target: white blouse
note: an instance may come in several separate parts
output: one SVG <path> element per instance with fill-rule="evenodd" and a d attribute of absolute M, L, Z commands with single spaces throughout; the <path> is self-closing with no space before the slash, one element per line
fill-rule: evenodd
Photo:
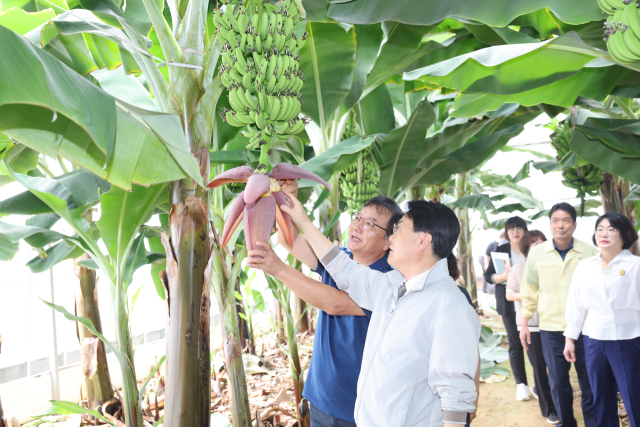
<path fill-rule="evenodd" d="M 564 335 L 574 339 L 578 338 L 582 329 L 584 335 L 596 340 L 626 340 L 635 338 L 640 336 L 640 257 L 634 255 L 628 250 L 623 250 L 609 264 L 603 272 L 601 254 L 582 260 L 576 267 L 569 292 L 565 314 L 567 324 Z"/>

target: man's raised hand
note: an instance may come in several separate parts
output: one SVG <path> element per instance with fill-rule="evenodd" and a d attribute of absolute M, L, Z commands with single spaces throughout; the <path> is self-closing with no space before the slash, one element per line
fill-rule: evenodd
<path fill-rule="evenodd" d="M 260 247 L 259 249 L 255 249 L 248 252 L 247 266 L 251 268 L 259 269 L 274 277 L 278 275 L 285 265 L 283 261 L 276 255 L 269 243 L 261 241 L 256 241 L 256 246 Z"/>
<path fill-rule="evenodd" d="M 302 228 L 303 225 L 310 222 L 310 221 L 300 201 L 291 193 L 284 189 L 283 188 L 283 192 L 288 199 L 289 203 L 289 206 L 280 206 L 281 210 L 289 215 L 294 223 L 299 227 Z"/>

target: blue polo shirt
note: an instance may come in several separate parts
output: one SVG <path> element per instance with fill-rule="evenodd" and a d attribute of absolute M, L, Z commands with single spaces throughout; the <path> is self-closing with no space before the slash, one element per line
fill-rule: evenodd
<path fill-rule="evenodd" d="M 321 310 L 319 312 L 316 328 L 312 357 L 302 396 L 327 415 L 355 423 L 354 415 L 355 403 L 357 395 L 357 384 L 361 366 L 367 332 L 372 312 L 362 309 L 366 316 L 330 315 Z M 323 283 L 337 289 L 335 282 L 319 261 L 315 273 L 320 275 Z M 385 273 L 394 269 L 388 263 L 386 255 L 369 266 L 371 269 Z M 465 288 L 459 288 L 472 306 L 472 301 Z M 353 255 L 347 248 L 340 248 L 346 253 L 353 259 Z"/>
<path fill-rule="evenodd" d="M 357 392 L 357 385 L 371 312 L 363 309 L 366 316 L 330 315 L 319 309 L 312 357 L 306 381 L 304 386 L 303 395 L 306 399 L 323 412 L 331 416 L 355 423 L 354 416 L 354 411 Z M 319 274 L 324 284 L 337 288 L 333 279 L 326 271 L 323 265 L 319 262 L 315 272 Z M 387 272 L 392 270 L 385 256 L 369 266 L 373 270 Z M 340 248 L 352 258 L 352 254 L 347 248 Z"/>
<path fill-rule="evenodd" d="M 570 245 L 567 249 L 563 250 L 561 250 L 556 246 L 555 241 L 553 241 L 553 245 L 556 251 L 558 252 L 564 262 L 566 256 L 571 249 L 573 248 L 573 238 L 572 241 Z"/>

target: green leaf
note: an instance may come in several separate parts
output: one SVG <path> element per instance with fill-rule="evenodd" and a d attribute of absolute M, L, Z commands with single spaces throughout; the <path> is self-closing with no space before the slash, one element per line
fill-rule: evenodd
<path fill-rule="evenodd" d="M 0 66 L 3 77 L 0 83 L 0 105 L 6 106 L 10 103 L 12 108 L 21 104 L 37 105 L 45 107 L 53 111 L 55 115 L 63 115 L 83 129 L 97 147 L 109 158 L 113 152 L 116 131 L 115 126 L 116 121 L 115 104 L 112 98 L 76 73 L 66 68 L 50 55 L 32 45 L 26 40 L 4 27 L 0 26 L 0 57 L 4 58 Z M 1 131 L 12 137 L 12 131 L 0 125 Z"/>
<path fill-rule="evenodd" d="M 19 8 L 15 7 L 1 12 L 0 15 L 0 26 L 3 26 L 21 35 L 23 35 L 35 28 L 56 17 L 56 14 L 53 9 L 47 9 L 37 12 L 27 12 Z"/>
<path fill-rule="evenodd" d="M 395 128 L 395 123 L 393 105 L 386 85 L 381 84 L 362 99 L 355 107 L 356 115 L 356 119 L 362 126 L 364 135 L 384 134 L 388 134 Z"/>
<path fill-rule="evenodd" d="M 473 169 L 481 165 L 496 154 L 498 150 L 503 147 L 513 138 L 522 132 L 524 128 L 524 123 L 517 123 L 481 138 L 475 140 L 466 144 L 461 148 L 438 159 L 440 150 L 433 154 L 427 162 L 431 164 L 430 168 L 423 172 L 416 174 L 414 178 L 408 181 L 407 187 L 417 184 L 424 185 L 444 183 L 455 173 L 464 173 Z"/>
<path fill-rule="evenodd" d="M 383 37 L 383 32 L 380 24 L 372 25 L 356 25 L 355 28 L 357 49 L 356 47 L 356 58 L 352 84 L 349 93 L 343 103 L 345 110 L 350 110 L 360 99 L 363 92 L 367 77 L 377 59 Z"/>
<path fill-rule="evenodd" d="M 462 197 L 456 200 L 451 206 L 453 208 L 467 208 L 472 209 L 485 208 L 496 209 L 488 195 L 480 194 L 470 194 Z"/>
<path fill-rule="evenodd" d="M 162 356 L 154 370 L 150 373 L 146 380 L 142 385 L 139 394 L 141 403 L 141 405 L 144 398 L 144 393 L 149 382 L 160 368 L 165 361 L 166 356 Z"/>
<path fill-rule="evenodd" d="M 484 360 L 488 360 L 499 364 L 507 360 L 509 356 L 507 350 L 501 347 L 485 347 L 480 345 L 479 347 L 480 353 L 480 357 Z"/>
<path fill-rule="evenodd" d="M 63 198 L 70 210 L 82 207 L 86 209 L 94 205 L 99 202 L 101 192 L 109 191 L 111 185 L 91 172 L 85 169 L 80 169 L 52 178 L 68 191 L 64 192 Z M 0 213 L 6 214 L 35 215 L 45 214 L 54 212 L 51 208 L 34 194 L 29 191 L 26 191 L 10 198 L 0 201 Z"/>
<path fill-rule="evenodd" d="M 591 21 L 602 21 L 602 14 L 596 2 L 586 2 L 559 0 L 497 0 L 488 5 L 482 2 L 470 2 L 463 0 L 438 0 L 430 2 L 427 8 L 421 0 L 397 0 L 391 3 L 385 0 L 357 0 L 350 2 L 333 2 L 329 8 L 328 16 L 340 22 L 346 22 L 360 24 L 368 24 L 385 21 L 396 21 L 414 25 L 427 25 L 437 23 L 448 17 L 453 16 L 478 21 L 496 27 L 506 27 L 514 18 L 540 9 L 549 8 L 561 21 L 573 24 L 579 24 Z"/>
<path fill-rule="evenodd" d="M 480 41 L 485 44 L 492 46 L 496 45 L 513 44 L 536 43 L 539 41 L 521 32 L 519 32 L 507 27 L 494 27 L 483 24 L 469 23 L 464 23 L 464 27 Z"/>
<path fill-rule="evenodd" d="M 535 162 L 532 164 L 535 169 L 541 170 L 544 174 L 561 169 L 560 166 L 557 161 L 553 160 L 555 161 L 549 161 Z"/>
<path fill-rule="evenodd" d="M 159 111 L 158 105 L 151 95 L 138 80 L 133 76 L 126 76 L 121 66 L 113 70 L 104 69 L 92 72 L 91 75 L 97 79 L 101 88 L 112 96 L 129 104 L 151 111 Z"/>
<path fill-rule="evenodd" d="M 0 221 L 0 233 L 4 238 L 13 243 L 17 243 L 23 239 L 30 245 L 37 248 L 42 248 L 51 243 L 67 237 L 60 233 L 44 228 L 29 226 L 24 226 L 5 223 Z"/>
<path fill-rule="evenodd" d="M 50 303 L 41 299 L 46 305 L 64 315 L 64 317 L 71 321 L 80 323 L 84 326 L 93 334 L 101 340 L 108 347 L 112 350 L 121 363 L 129 364 L 129 358 L 99 332 L 95 328 L 91 320 L 87 318 L 73 315 L 67 311 L 64 307 Z M 70 410 L 66 406 L 65 409 Z"/>
<path fill-rule="evenodd" d="M 251 151 L 247 151 L 246 153 L 242 150 L 232 150 L 226 151 L 210 151 L 210 161 L 211 165 L 232 164 L 243 164 L 247 163 L 256 162 L 259 160 L 259 156 L 255 152 Z"/>
<path fill-rule="evenodd" d="M 582 125 L 577 125 L 571 144 L 571 148 L 574 152 L 587 161 L 616 176 L 621 176 L 635 183 L 640 183 L 640 162 L 633 157 L 636 145 L 640 143 L 640 138 L 634 134 L 619 132 L 613 129 L 624 130 L 617 121 L 590 118 Z M 633 120 L 627 122 L 632 125 Z"/>
<path fill-rule="evenodd" d="M 15 7 L 23 10 L 27 12 L 35 12 L 42 11 L 49 8 L 53 8 L 55 11 L 59 12 L 63 10 L 69 10 L 69 7 L 65 0 L 3 0 L 0 4 L 0 11 L 7 11 L 7 10 Z"/>
<path fill-rule="evenodd" d="M 154 207 L 162 191 L 166 191 L 166 186 L 161 184 L 148 188 L 133 185 L 131 193 L 114 186 L 109 192 L 102 195 L 101 200 L 101 207 L 102 213 L 100 219 L 96 222 L 103 240 L 111 257 L 120 268 L 124 268 L 135 241 L 136 234 L 142 225 L 152 216 Z M 141 238 L 137 243 L 141 245 Z"/>
<path fill-rule="evenodd" d="M 624 200 L 624 203 L 627 204 L 635 203 L 636 201 L 640 200 L 640 185 L 634 185 L 631 190 L 627 196 Z"/>
<path fill-rule="evenodd" d="M 159 275 L 160 271 L 166 270 L 166 255 L 164 260 L 156 263 L 151 266 L 151 274 L 157 294 L 163 301 L 166 298 L 164 285 Z M 160 251 L 164 251 L 164 247 L 161 242 L 160 237 L 153 237 L 148 239 L 149 244 L 149 248 L 153 251 L 159 253 L 163 253 Z M 162 218 L 162 215 L 159 216 Z"/>
<path fill-rule="evenodd" d="M 331 230 L 331 229 L 339 220 L 340 216 L 342 212 L 339 209 L 333 216 L 327 224 L 323 231 L 323 233 L 327 238 Z"/>
<path fill-rule="evenodd" d="M 65 200 L 69 200 L 71 196 L 67 188 L 55 180 L 44 178 L 32 177 L 14 172 L 7 168 L 6 164 L 0 160 L 0 172 L 11 176 L 22 185 L 28 189 L 50 208 L 70 225 L 79 235 L 81 240 L 73 243 L 82 245 L 99 264 L 108 277 L 113 278 L 113 272 L 107 260 L 103 257 L 95 240 L 90 226 L 86 220 L 80 216 L 85 212 L 80 209 L 70 209 Z"/>
<path fill-rule="evenodd" d="M 513 179 L 514 184 L 516 184 L 522 180 L 530 177 L 529 172 L 532 161 L 529 161 L 524 163 L 522 167 Z"/>
<path fill-rule="evenodd" d="M 342 171 L 338 167 L 338 163 L 341 157 L 358 153 L 372 144 L 375 139 L 371 137 L 362 139 L 358 136 L 354 136 L 337 144 L 315 157 L 299 166 L 318 175 L 326 181 L 328 181 L 334 173 Z M 303 180 L 300 184 L 300 188 L 312 185 L 318 185 L 317 183 L 309 184 Z M 348 163 L 344 168 L 349 167 Z"/>
<path fill-rule="evenodd" d="M 501 340 L 501 336 L 493 332 L 492 329 L 486 326 L 481 326 L 481 333 L 480 335 L 479 344 L 485 346 L 490 347 L 495 346 L 500 344 Z"/>
<path fill-rule="evenodd" d="M 381 169 L 380 186 L 384 194 L 392 197 L 401 185 L 409 179 L 415 172 L 419 158 L 416 154 L 424 146 L 427 130 L 437 119 L 432 105 L 426 99 L 415 110 L 405 125 L 392 131 L 382 142 L 382 152 L 385 163 Z"/>
<path fill-rule="evenodd" d="M 495 362 L 489 361 L 490 360 L 481 359 L 481 370 L 480 377 L 484 379 L 488 378 L 493 374 L 495 367 Z"/>
<path fill-rule="evenodd" d="M 146 255 L 146 249 L 144 245 L 144 237 L 146 230 L 143 229 L 134 240 L 124 269 L 123 280 L 123 284 L 126 291 L 132 280 L 134 272 L 142 266 L 148 264 L 149 261 Z"/>
<path fill-rule="evenodd" d="M 29 148 L 22 144 L 18 145 L 15 145 L 9 149 L 4 158 L 5 163 L 15 171 L 21 173 L 25 174 L 33 170 L 37 167 L 39 153 Z M 2 176 L 0 179 L 0 187 L 13 181 L 9 176 Z"/>
<path fill-rule="evenodd" d="M 8 241 L 4 237 L 0 236 L 0 261 L 11 261 L 19 249 L 19 245 Z"/>
<path fill-rule="evenodd" d="M 306 44 L 300 52 L 300 68 L 304 70 L 306 80 L 301 92 L 305 100 L 302 112 L 308 114 L 319 125 L 327 125 L 334 112 L 344 100 L 351 89 L 356 58 L 356 35 L 353 29 L 347 32 L 337 24 L 308 22 L 307 27 L 308 35 L 306 39 Z"/>
<path fill-rule="evenodd" d="M 415 61 L 434 49 L 438 49 L 444 47 L 439 43 L 431 41 L 423 44 L 421 39 L 436 25 L 428 26 L 423 26 L 407 25 L 395 22 L 386 22 L 382 24 L 385 35 L 385 41 L 381 48 L 377 59 L 367 78 L 365 87 L 362 96 L 366 96 L 377 87 L 382 84 L 393 75 L 401 72 L 406 69 Z"/>
<path fill-rule="evenodd" d="M 88 414 L 93 416 L 115 427 L 115 424 L 110 421 L 98 412 L 98 411 L 90 409 L 85 408 L 73 402 L 51 400 L 50 403 L 52 404 L 56 411 L 62 411 L 60 412 L 52 412 L 52 413 L 75 414 Z"/>

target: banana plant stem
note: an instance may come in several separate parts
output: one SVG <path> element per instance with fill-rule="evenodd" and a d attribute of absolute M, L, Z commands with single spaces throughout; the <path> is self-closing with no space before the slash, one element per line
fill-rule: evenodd
<path fill-rule="evenodd" d="M 621 100 L 616 96 L 610 95 L 610 97 L 622 110 L 628 118 L 633 120 L 636 119 L 635 115 L 629 107 L 625 105 L 623 101 Z"/>
<path fill-rule="evenodd" d="M 266 143 L 261 146 L 261 151 L 259 163 L 264 165 L 267 166 L 268 164 L 268 153 L 270 149 L 270 144 Z"/>

